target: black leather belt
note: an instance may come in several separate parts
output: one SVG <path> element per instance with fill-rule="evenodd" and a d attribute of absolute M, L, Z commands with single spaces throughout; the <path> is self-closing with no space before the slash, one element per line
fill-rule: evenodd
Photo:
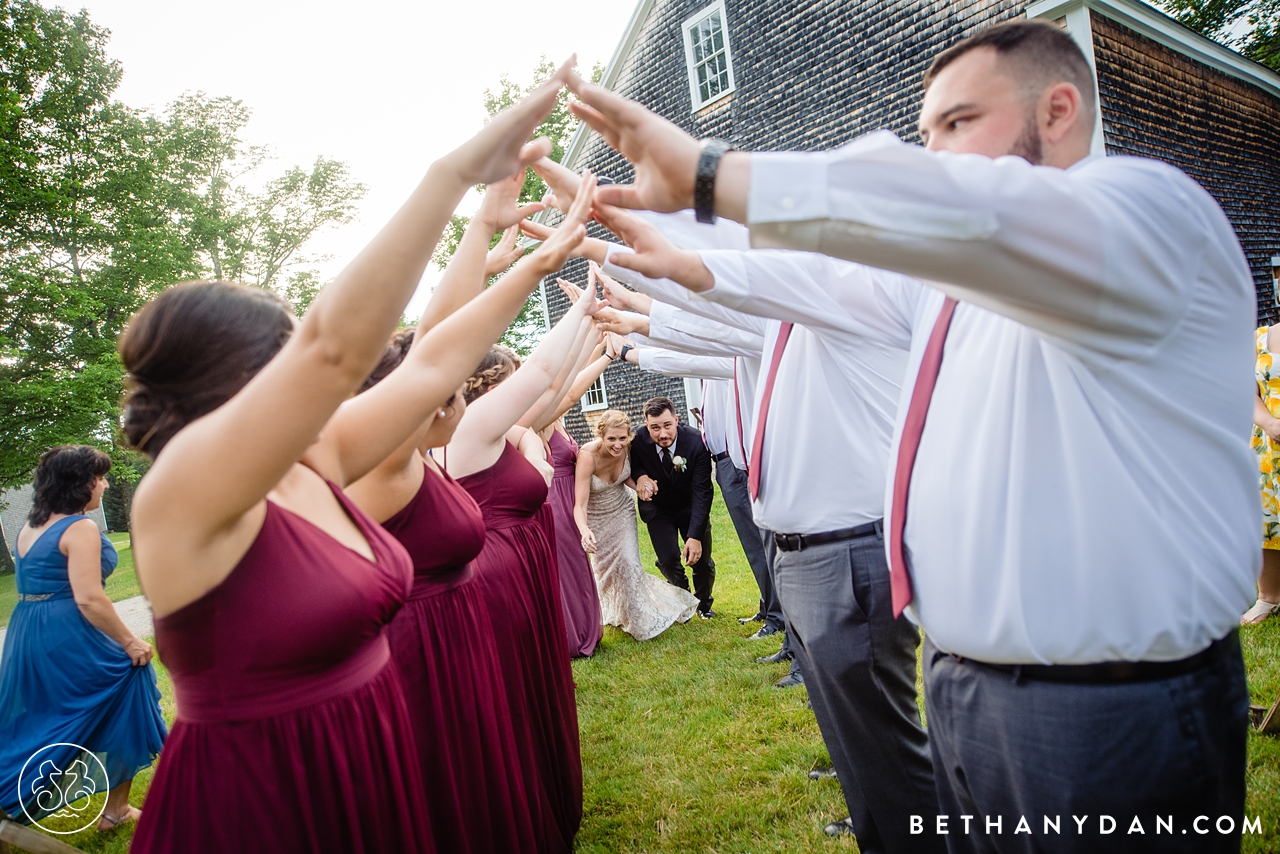
<path fill-rule="evenodd" d="M 713 462 L 718 462 L 727 458 L 730 456 L 728 452 L 721 452 L 712 455 Z"/>
<path fill-rule="evenodd" d="M 1172 661 L 1105 662 L 1086 664 L 1058 664 L 1054 665 L 1028 664 L 1022 665 L 989 663 L 952 655 L 957 661 L 973 663 L 985 668 L 1014 675 L 1015 679 L 1030 679 L 1055 682 L 1108 683 L 1138 682 L 1170 678 L 1192 672 L 1208 665 L 1223 645 L 1237 643 L 1238 629 L 1234 629 L 1228 635 L 1214 642 L 1200 652 L 1183 659 Z"/>
<path fill-rule="evenodd" d="M 872 535 L 882 536 L 883 520 L 876 521 L 858 526 L 813 534 L 794 534 L 774 533 L 773 537 L 777 548 L 783 551 L 798 551 L 813 546 L 855 539 Z"/>

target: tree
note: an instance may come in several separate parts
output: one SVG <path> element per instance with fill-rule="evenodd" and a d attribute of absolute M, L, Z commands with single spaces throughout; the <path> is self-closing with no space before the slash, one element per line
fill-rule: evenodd
<path fill-rule="evenodd" d="M 84 13 L 72 15 L 25 0 L 0 0 L 0 198 L 0 413 L 0 487 L 24 483 L 43 449 L 58 443 L 93 441 L 109 445 L 120 392 L 121 370 L 115 352 L 115 339 L 129 314 L 167 283 L 199 273 L 197 258 L 174 223 L 185 177 L 180 156 L 158 120 L 141 115 L 110 99 L 122 72 L 104 53 L 108 32 L 93 25 Z"/>
<path fill-rule="evenodd" d="M 25 483 L 43 450 L 60 443 L 93 443 L 109 448 L 120 463 L 127 458 L 116 444 L 123 373 L 114 345 L 131 313 L 173 282 L 205 277 L 237 278 L 281 292 L 300 314 L 319 289 L 319 274 L 299 267 L 320 259 L 303 256 L 302 249 L 324 227 L 349 221 L 365 187 L 352 181 L 343 164 L 321 158 L 310 169 L 292 168 L 252 193 L 243 179 L 267 160 L 266 149 L 244 145 L 238 137 L 250 114 L 239 101 L 196 94 L 182 97 L 159 117 L 112 100 L 122 69 L 106 53 L 109 32 L 94 25 L 83 11 L 74 15 L 27 0 L 0 1 L 0 489 Z"/>
<path fill-rule="evenodd" d="M 490 118 L 520 100 L 553 74 L 558 67 L 544 55 L 535 68 L 529 85 L 521 85 L 506 75 L 500 77 L 497 89 L 486 89 L 484 93 L 484 107 Z M 536 346 L 545 328 L 540 294 L 535 293 L 521 310 L 500 341 L 526 356 Z M 551 159 L 560 163 L 577 122 L 568 109 L 568 91 L 562 90 L 551 113 L 535 130 L 534 137 L 545 136 L 552 142 Z M 470 220 L 466 217 L 454 214 L 434 254 L 433 261 L 442 269 L 448 265 Z M 548 192 L 545 183 L 531 170 L 527 170 L 525 182 L 516 204 L 524 205 L 541 199 Z M 605 69 L 598 63 L 592 70 L 591 82 L 599 82 Z"/>
<path fill-rule="evenodd" d="M 1280 70 L 1280 0 L 1149 0 L 1155 5 L 1189 28 L 1276 70 Z"/>

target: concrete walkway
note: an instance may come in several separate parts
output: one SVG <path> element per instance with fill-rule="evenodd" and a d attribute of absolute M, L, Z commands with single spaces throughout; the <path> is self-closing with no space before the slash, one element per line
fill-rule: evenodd
<path fill-rule="evenodd" d="M 134 634 L 141 638 L 146 639 L 155 636 L 151 611 L 144 597 L 140 595 L 114 603 L 114 607 L 124 623 Z M 7 628 L 0 628 L 0 649 L 2 649 Z"/>

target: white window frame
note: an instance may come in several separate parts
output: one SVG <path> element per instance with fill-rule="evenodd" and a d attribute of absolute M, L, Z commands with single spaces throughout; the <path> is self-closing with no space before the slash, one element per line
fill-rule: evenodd
<path fill-rule="evenodd" d="M 693 112 L 698 112 L 732 94 L 736 88 L 727 16 L 723 0 L 717 0 L 685 20 L 682 26 L 682 40 L 685 48 L 686 62 Z M 728 87 L 706 101 L 702 100 L 698 81 L 690 28 L 718 11 L 724 37 L 724 53 L 729 81 Z"/>
<path fill-rule="evenodd" d="M 591 386 L 587 390 L 584 394 L 581 400 L 581 411 L 584 412 L 600 411 L 608 408 L 607 391 L 604 381 L 604 376 L 602 373 Z M 588 399 L 597 388 L 599 389 L 600 403 L 588 403 Z"/>

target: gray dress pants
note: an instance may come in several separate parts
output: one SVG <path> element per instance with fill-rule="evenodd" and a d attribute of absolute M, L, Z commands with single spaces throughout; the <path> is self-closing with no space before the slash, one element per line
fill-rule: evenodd
<path fill-rule="evenodd" d="M 893 618 L 889 574 L 882 535 L 872 534 L 863 538 L 776 553 L 775 570 L 778 592 L 787 621 L 792 648 L 800 662 L 814 712 L 849 807 L 853 829 L 861 852 L 942 852 L 945 837 L 911 833 L 911 815 L 923 815 L 931 822 L 938 810 L 927 734 L 921 724 L 916 693 L 916 650 L 920 641 L 919 631 L 905 617 Z"/>

